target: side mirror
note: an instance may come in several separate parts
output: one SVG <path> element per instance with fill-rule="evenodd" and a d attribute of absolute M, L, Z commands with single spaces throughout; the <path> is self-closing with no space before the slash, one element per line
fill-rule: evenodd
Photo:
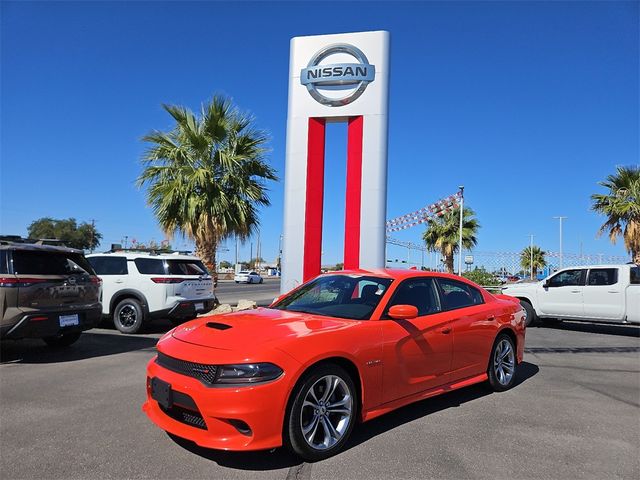
<path fill-rule="evenodd" d="M 392 319 L 403 320 L 407 320 L 415 318 L 418 316 L 418 310 L 416 306 L 410 305 L 393 305 L 389 310 L 388 314 Z"/>
<path fill-rule="evenodd" d="M 543 288 L 549 288 L 550 286 L 549 282 L 548 281 L 544 281 L 543 286 L 542 284 Z"/>

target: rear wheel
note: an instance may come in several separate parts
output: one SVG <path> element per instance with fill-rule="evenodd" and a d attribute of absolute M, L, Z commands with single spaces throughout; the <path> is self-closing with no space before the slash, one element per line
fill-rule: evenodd
<path fill-rule="evenodd" d="M 81 336 L 81 332 L 76 332 L 72 333 L 64 333 L 54 336 L 43 337 L 43 340 L 48 346 L 56 348 L 63 347 L 67 347 L 76 342 Z"/>
<path fill-rule="evenodd" d="M 260 278 L 260 279 L 259 283 L 262 284 L 263 282 L 263 278 Z"/>
<path fill-rule="evenodd" d="M 126 298 L 118 303 L 113 313 L 113 321 L 116 328 L 123 333 L 136 333 L 141 330 L 144 320 L 144 312 L 140 303 L 137 299 L 131 298 Z"/>
<path fill-rule="evenodd" d="M 526 318 L 525 325 L 528 327 L 534 324 L 537 320 L 537 316 L 535 312 L 535 311 L 530 303 L 524 300 L 520 300 L 521 305 L 525 311 L 526 313 Z"/>
<path fill-rule="evenodd" d="M 348 373 L 338 365 L 326 364 L 313 369 L 304 375 L 293 393 L 293 401 L 289 409 L 285 422 L 285 443 L 295 454 L 308 461 L 317 461 L 333 455 L 342 449 L 347 441 L 354 427 L 357 409 L 357 395 L 353 381 Z"/>
<path fill-rule="evenodd" d="M 516 377 L 516 354 L 514 342 L 509 335 L 502 333 L 497 337 L 492 350 L 490 358 L 487 372 L 489 384 L 494 391 L 502 391 L 507 390 L 514 385 Z"/>

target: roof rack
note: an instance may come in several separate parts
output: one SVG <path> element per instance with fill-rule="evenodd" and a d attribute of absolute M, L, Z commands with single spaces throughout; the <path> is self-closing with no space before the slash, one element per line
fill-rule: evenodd
<path fill-rule="evenodd" d="M 8 244 L 17 243 L 26 244 L 45 245 L 66 247 L 63 241 L 58 239 L 40 239 L 24 238 L 18 235 L 0 235 L 0 244 Z"/>

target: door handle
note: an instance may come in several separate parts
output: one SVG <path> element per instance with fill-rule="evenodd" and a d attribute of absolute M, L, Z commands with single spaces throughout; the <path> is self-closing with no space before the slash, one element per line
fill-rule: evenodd
<path fill-rule="evenodd" d="M 452 328 L 450 327 L 444 327 L 439 331 L 444 334 L 449 334 L 452 330 Z"/>
<path fill-rule="evenodd" d="M 115 283 L 121 284 L 124 283 L 124 280 L 115 280 Z"/>
<path fill-rule="evenodd" d="M 608 293 L 620 293 L 620 291 L 613 290 L 609 290 L 609 291 L 606 292 Z"/>
<path fill-rule="evenodd" d="M 571 293 L 581 293 L 581 291 L 579 290 L 572 290 Z"/>

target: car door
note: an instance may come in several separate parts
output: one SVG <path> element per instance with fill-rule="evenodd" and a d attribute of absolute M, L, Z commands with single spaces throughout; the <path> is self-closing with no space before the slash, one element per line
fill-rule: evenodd
<path fill-rule="evenodd" d="M 479 290 L 463 282 L 447 278 L 437 278 L 441 307 L 451 320 L 453 342 L 451 371 L 450 378 L 451 382 L 482 374 L 486 371 L 491 350 L 496 334 L 496 326 L 497 322 L 493 306 L 486 303 L 482 294 Z"/>
<path fill-rule="evenodd" d="M 120 256 L 104 255 L 106 256 L 96 256 L 88 257 L 87 259 L 103 282 L 102 287 L 102 296 L 103 314 L 110 314 L 110 302 L 114 295 L 120 290 L 125 289 L 128 276 L 127 263 L 126 257 Z"/>
<path fill-rule="evenodd" d="M 617 268 L 593 268 L 589 269 L 583 295 L 584 311 L 585 318 L 597 320 L 622 321 L 625 310 L 625 291 Z"/>
<path fill-rule="evenodd" d="M 570 269 L 559 272 L 551 277 L 538 288 L 538 301 L 540 312 L 543 316 L 563 318 L 580 318 L 584 316 L 583 294 L 586 275 L 586 269 Z"/>
<path fill-rule="evenodd" d="M 448 314 L 441 312 L 436 286 L 433 277 L 423 277 L 404 280 L 397 288 L 386 307 L 382 317 L 384 371 L 383 376 L 383 401 L 386 402 L 412 395 L 447 383 L 451 366 L 452 346 L 451 326 Z M 394 305 L 414 305 L 418 310 L 418 317 L 407 321 L 388 318 L 388 309 Z"/>

